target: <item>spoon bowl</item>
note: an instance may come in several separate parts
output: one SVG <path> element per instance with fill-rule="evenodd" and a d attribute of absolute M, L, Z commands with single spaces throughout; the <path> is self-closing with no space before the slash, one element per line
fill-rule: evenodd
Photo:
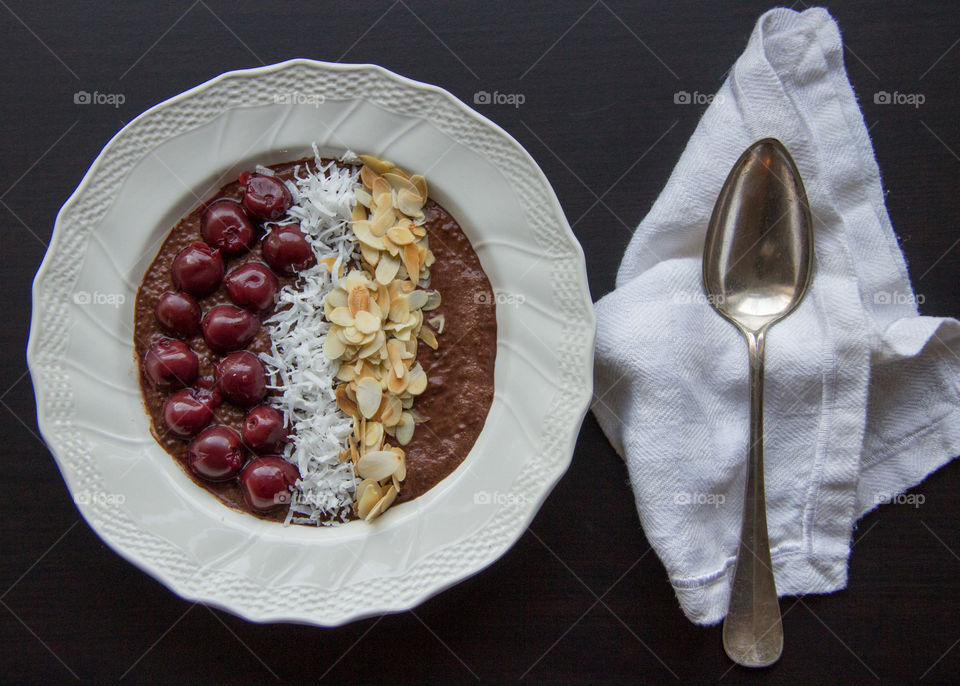
<path fill-rule="evenodd" d="M 767 328 L 793 311 L 804 296 L 810 283 L 813 258 L 813 233 L 811 213 L 802 180 L 793 159 L 780 141 L 767 137 L 750 146 L 733 166 L 721 190 L 708 227 L 703 260 L 703 287 L 711 305 L 745 335 L 749 349 L 751 404 L 747 478 L 742 529 L 728 613 L 723 626 L 723 642 L 726 653 L 736 663 L 751 667 L 765 667 L 779 660 L 783 646 L 783 632 L 767 532 L 763 468 L 763 392 L 765 335 Z"/>

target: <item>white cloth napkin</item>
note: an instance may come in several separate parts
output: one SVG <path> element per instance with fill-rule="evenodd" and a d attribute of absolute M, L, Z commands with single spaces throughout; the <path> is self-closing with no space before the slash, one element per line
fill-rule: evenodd
<path fill-rule="evenodd" d="M 853 524 L 862 514 L 919 482 L 960 452 L 960 323 L 951 319 L 918 316 L 914 292 L 885 208 L 878 169 L 865 125 L 845 72 L 839 29 L 825 9 L 769 11 L 760 18 L 745 50 L 704 115 L 660 197 L 633 236 L 620 267 L 615 290 L 597 303 L 598 327 L 594 412 L 610 441 L 627 463 L 644 532 L 665 566 L 684 613 L 695 623 L 712 624 L 726 615 L 742 516 L 749 414 L 747 348 L 739 332 L 712 310 L 701 291 L 701 259 L 706 228 L 716 197 L 731 166 L 748 145 L 768 135 L 782 140 L 802 173 L 814 215 L 816 256 L 812 288 L 798 309 L 770 330 L 766 345 L 765 454 L 768 522 L 777 588 L 781 595 L 830 592 L 845 587 Z"/>

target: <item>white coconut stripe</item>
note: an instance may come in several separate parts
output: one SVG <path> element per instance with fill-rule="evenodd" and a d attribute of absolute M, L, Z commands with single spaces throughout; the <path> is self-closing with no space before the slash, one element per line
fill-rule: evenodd
<path fill-rule="evenodd" d="M 301 475 L 285 521 L 299 524 L 330 524 L 343 519 L 351 512 L 356 483 L 351 461 L 339 462 L 338 455 L 352 429 L 352 420 L 337 408 L 333 381 L 338 365 L 325 357 L 321 346 L 330 324 L 323 317 L 323 299 L 336 286 L 329 270 L 320 260 L 335 257 L 335 271 L 355 258 L 358 247 L 350 227 L 351 216 L 359 174 L 331 164 L 321 166 L 320 156 L 314 147 L 318 171 L 314 173 L 307 169 L 296 170 L 296 181 L 286 183 L 295 201 L 283 223 L 299 222 L 317 257 L 317 264 L 301 272 L 295 284 L 281 289 L 276 313 L 265 322 L 271 341 L 271 351 L 260 355 L 270 376 L 270 388 L 283 391 L 268 402 L 282 412 L 295 437 L 285 446 L 284 457 L 298 467 Z"/>

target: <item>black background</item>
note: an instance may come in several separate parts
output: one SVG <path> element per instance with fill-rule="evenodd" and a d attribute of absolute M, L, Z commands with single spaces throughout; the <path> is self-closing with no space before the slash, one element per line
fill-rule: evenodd
<path fill-rule="evenodd" d="M 30 286 L 57 213 L 107 139 L 143 109 L 225 71 L 298 57 L 379 64 L 406 76 L 440 85 L 470 104 L 478 90 L 523 94 L 523 106 L 489 105 L 477 108 L 513 134 L 542 165 L 584 247 L 594 300 L 608 292 L 631 231 L 654 202 L 705 107 L 674 104 L 675 91 L 714 93 L 742 49 L 765 3 L 497 2 L 444 3 L 202 2 L 49 3 L 2 0 L 0 9 L 1 137 L 0 210 L 3 232 L 0 397 L 3 491 L 0 501 L 0 680 L 8 683 L 131 682 L 159 683 L 335 682 L 460 683 L 483 682 L 578 683 L 768 682 L 773 683 L 944 683 L 960 670 L 958 465 L 945 467 L 911 492 L 924 497 L 922 506 L 886 505 L 863 519 L 854 534 L 849 589 L 829 596 L 783 599 L 786 651 L 777 666 L 759 673 L 732 667 L 722 652 L 719 628 L 697 628 L 682 616 L 661 566 L 639 527 L 624 468 L 589 415 L 584 423 L 571 468 L 520 541 L 497 564 L 410 612 L 366 620 L 333 630 L 287 625 L 257 625 L 180 599 L 106 548 L 81 519 L 37 431 L 34 400 L 23 357 L 30 316 Z M 844 37 L 846 65 L 875 145 L 889 206 L 925 315 L 960 315 L 956 284 L 960 172 L 957 73 L 960 68 L 960 7 L 954 3 L 863 2 L 830 4 Z M 78 90 L 123 94 L 121 107 L 73 104 Z M 924 94 L 922 107 L 874 104 L 879 90 Z"/>

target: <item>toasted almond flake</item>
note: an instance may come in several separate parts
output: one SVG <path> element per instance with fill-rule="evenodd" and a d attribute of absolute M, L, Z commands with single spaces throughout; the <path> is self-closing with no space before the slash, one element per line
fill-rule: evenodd
<path fill-rule="evenodd" d="M 382 330 L 378 330 L 371 341 L 362 347 L 358 352 L 358 356 L 362 359 L 370 358 L 376 354 L 384 344 L 385 340 L 385 335 Z M 367 376 L 373 376 L 371 372 Z M 363 370 L 367 371 L 366 366 Z"/>
<path fill-rule="evenodd" d="M 382 499 L 382 492 L 378 484 L 371 482 L 365 486 L 361 492 L 359 486 L 357 492 L 357 515 L 362 519 L 367 519 L 373 509 Z M 382 513 L 382 508 L 376 514 Z M 370 480 L 365 480 L 362 484 Z"/>
<path fill-rule="evenodd" d="M 333 309 L 328 318 L 331 323 L 344 327 L 352 326 L 354 323 L 354 318 L 348 308 L 344 307 L 338 307 Z"/>
<path fill-rule="evenodd" d="M 396 297 L 391 303 L 388 316 L 390 321 L 400 323 L 404 323 L 409 318 L 410 312 L 409 305 L 406 297 L 401 295 Z"/>
<path fill-rule="evenodd" d="M 349 345 L 359 345 L 363 342 L 364 334 L 358 330 L 355 326 L 351 326 L 340 329 L 343 338 Z"/>
<path fill-rule="evenodd" d="M 384 249 L 388 251 L 391 255 L 395 257 L 399 255 L 400 248 L 385 234 L 381 239 L 384 246 Z"/>
<path fill-rule="evenodd" d="M 390 184 L 388 185 L 399 192 L 405 190 L 413 194 L 419 198 L 419 192 L 414 184 L 404 174 L 401 169 L 393 169 L 382 174 L 382 178 Z"/>
<path fill-rule="evenodd" d="M 348 382 L 352 380 L 357 376 L 354 370 L 350 365 L 346 364 L 341 364 L 337 371 L 336 378 L 341 381 Z"/>
<path fill-rule="evenodd" d="M 400 266 L 400 261 L 394 257 L 388 254 L 382 254 L 376 268 L 376 280 L 383 285 L 387 285 L 395 278 Z"/>
<path fill-rule="evenodd" d="M 355 195 L 357 202 L 357 204 L 369 209 L 373 203 L 372 202 L 372 197 L 366 190 L 358 187 L 355 191 Z"/>
<path fill-rule="evenodd" d="M 402 403 L 398 397 L 389 395 L 385 399 L 385 404 L 380 411 L 380 420 L 385 427 L 393 427 L 399 422 L 402 410 Z"/>
<path fill-rule="evenodd" d="M 372 235 L 381 239 L 386 235 L 389 228 L 395 224 L 396 220 L 396 214 L 392 207 L 380 205 L 377 209 L 370 221 L 370 227 Z"/>
<path fill-rule="evenodd" d="M 415 238 L 413 234 L 407 226 L 402 224 L 390 227 L 387 231 L 387 236 L 391 242 L 399 246 L 404 246 L 413 243 Z"/>
<path fill-rule="evenodd" d="M 360 310 L 355 317 L 355 325 L 358 330 L 365 334 L 373 334 L 380 329 L 380 317 L 374 315 L 370 312 L 366 310 Z"/>
<path fill-rule="evenodd" d="M 364 186 L 369 189 L 373 187 L 375 180 L 380 177 L 378 172 L 374 171 L 370 166 L 364 165 L 360 171 L 360 179 Z"/>
<path fill-rule="evenodd" d="M 333 308 L 347 305 L 347 295 L 342 289 L 335 289 L 329 293 L 325 299 L 325 304 L 329 304 Z"/>
<path fill-rule="evenodd" d="M 428 379 L 425 372 L 419 362 L 411 367 L 408 373 L 408 377 L 407 392 L 415 396 L 423 393 L 426 388 Z"/>
<path fill-rule="evenodd" d="M 397 167 L 391 162 L 386 160 L 382 160 L 376 157 L 369 155 L 358 155 L 358 159 L 365 165 L 378 174 L 381 174 Z"/>
<path fill-rule="evenodd" d="M 378 250 L 383 250 L 384 246 L 381 238 L 373 234 L 370 221 L 359 221 L 352 224 L 352 230 L 358 241 Z"/>
<path fill-rule="evenodd" d="M 411 310 L 418 309 L 422 309 L 429 299 L 429 295 L 427 291 L 419 290 L 415 290 L 407 296 L 409 306 Z"/>
<path fill-rule="evenodd" d="M 357 405 L 363 417 L 370 418 L 374 415 L 379 407 L 382 395 L 382 390 L 379 382 L 374 379 L 369 378 L 363 378 L 356 382 Z"/>
<path fill-rule="evenodd" d="M 428 320 L 430 325 L 437 329 L 437 333 L 438 335 L 443 333 L 445 322 L 445 315 L 440 314 L 433 317 Z"/>
<path fill-rule="evenodd" d="M 423 201 L 417 189 L 413 188 L 398 188 L 396 197 L 397 199 L 396 207 L 403 213 L 408 216 L 415 216 L 421 213 L 423 205 Z"/>
<path fill-rule="evenodd" d="M 441 303 L 441 295 L 439 291 L 434 290 L 427 293 L 427 300 L 422 309 L 426 311 L 431 311 L 437 309 Z"/>
<path fill-rule="evenodd" d="M 323 347 L 323 352 L 326 357 L 331 360 L 340 358 L 345 353 L 346 349 L 344 345 L 340 340 L 335 329 L 331 328 L 325 336 Z"/>
<path fill-rule="evenodd" d="M 359 459 L 357 463 L 357 469 L 360 476 L 365 479 L 372 479 L 378 481 L 389 478 L 401 465 L 401 458 L 394 452 L 390 450 L 382 450 L 368 452 Z"/>
<path fill-rule="evenodd" d="M 426 180 L 422 175 L 416 174 L 410 177 L 410 180 L 417 190 L 422 200 L 422 203 L 425 203 L 428 197 L 428 188 Z"/>
<path fill-rule="evenodd" d="M 393 485 L 389 485 L 384 494 L 364 518 L 367 522 L 374 520 L 389 508 L 395 500 L 397 495 L 397 490 Z"/>
<path fill-rule="evenodd" d="M 372 267 L 376 267 L 378 263 L 381 254 L 380 250 L 363 243 L 360 243 L 360 248 L 362 259 Z"/>
<path fill-rule="evenodd" d="M 427 345 L 434 350 L 438 350 L 438 342 L 433 331 L 429 327 L 424 327 L 420 329 L 419 338 Z"/>
<path fill-rule="evenodd" d="M 406 372 L 406 369 L 401 363 L 400 368 L 400 374 L 397 373 L 397 369 L 394 367 L 391 368 L 387 377 L 387 390 L 394 394 L 399 395 L 405 391 L 408 384 L 409 379 Z"/>
<path fill-rule="evenodd" d="M 400 457 L 400 467 L 395 473 L 399 480 L 401 481 L 405 480 L 407 471 L 406 467 L 405 452 L 402 448 L 394 446 L 390 449 Z"/>
<path fill-rule="evenodd" d="M 395 434 L 397 442 L 401 445 L 407 445 L 412 440 L 415 424 L 413 417 L 410 413 L 405 411 L 401 415 L 400 420 L 395 429 Z"/>
<path fill-rule="evenodd" d="M 351 217 L 353 222 L 367 220 L 367 209 L 362 203 L 358 202 L 353 206 L 351 213 Z"/>
<path fill-rule="evenodd" d="M 366 424 L 364 436 L 364 442 L 367 447 L 379 446 L 379 445 L 384 433 L 384 426 L 379 422 L 371 421 Z"/>
<path fill-rule="evenodd" d="M 415 236 L 419 238 L 423 238 L 426 234 L 426 230 L 424 227 L 415 225 L 411 227 L 411 231 Z"/>
<path fill-rule="evenodd" d="M 348 395 L 346 384 L 342 384 L 337 387 L 335 394 L 337 405 L 340 410 L 351 417 L 355 417 L 359 412 L 356 404 Z"/>
<path fill-rule="evenodd" d="M 349 294 L 347 303 L 350 314 L 355 318 L 359 311 L 369 311 L 369 291 L 363 285 L 358 285 L 353 287 Z"/>
<path fill-rule="evenodd" d="M 411 243 L 405 246 L 403 255 L 404 259 L 404 265 L 411 282 L 417 282 L 420 270 L 419 253 L 416 245 Z"/>
<path fill-rule="evenodd" d="M 385 208 L 392 208 L 392 190 L 391 185 L 385 177 L 376 177 L 371 186 L 371 190 L 374 201 L 378 209 Z"/>

